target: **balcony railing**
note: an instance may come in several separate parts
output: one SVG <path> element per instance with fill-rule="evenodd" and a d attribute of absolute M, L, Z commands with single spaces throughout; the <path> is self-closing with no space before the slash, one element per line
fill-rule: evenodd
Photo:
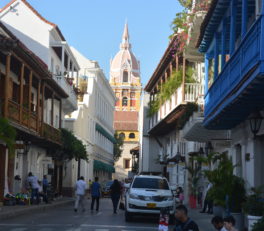
<path fill-rule="evenodd" d="M 191 102 L 196 103 L 199 97 L 203 96 L 204 94 L 204 87 L 202 84 L 198 83 L 185 83 L 184 88 L 184 95 L 183 92 L 183 85 L 182 85 L 177 89 L 176 89 L 175 93 L 171 95 L 170 100 L 166 101 L 161 107 L 159 111 L 152 116 L 151 121 L 151 127 L 153 127 L 169 114 L 169 113 L 177 107 L 182 104 L 184 104 L 187 102 Z"/>
<path fill-rule="evenodd" d="M 36 131 L 38 130 L 37 123 L 37 115 L 33 112 L 29 113 L 28 109 L 25 107 L 23 107 L 22 110 L 22 118 L 21 122 L 23 126 L 27 127 Z M 10 100 L 8 102 L 8 118 L 17 123 L 20 123 L 20 116 L 19 118 L 20 112 L 20 106 L 17 102 Z"/>
<path fill-rule="evenodd" d="M 61 76 L 54 75 L 54 78 L 61 87 L 69 96 L 66 100 L 69 102 L 65 104 L 63 104 L 63 107 L 66 107 L 66 111 L 71 112 L 77 109 L 77 98 L 76 94 L 74 90 L 73 84 L 70 84 L 70 83 L 65 77 L 61 75 Z"/>
<path fill-rule="evenodd" d="M 44 123 L 43 122 L 42 129 L 42 136 L 47 139 L 53 142 L 55 142 L 61 144 L 61 134 L 60 130 L 57 129 L 48 124 Z"/>
<path fill-rule="evenodd" d="M 231 92 L 238 88 L 243 78 L 248 75 L 251 70 L 259 64 L 264 51 L 261 47 L 263 47 L 263 43 L 264 37 L 261 37 L 264 23 L 263 20 L 263 16 L 260 16 L 257 20 L 252 26 L 245 37 L 242 41 L 240 45 L 230 59 L 225 65 L 222 71 L 217 78 L 208 91 L 205 97 L 205 118 L 215 111 L 218 106 L 226 99 L 226 104 L 230 102 L 235 96 L 233 93 L 231 96 Z M 239 92 L 243 88 L 239 87 Z M 250 81 L 248 79 L 244 81 Z"/>

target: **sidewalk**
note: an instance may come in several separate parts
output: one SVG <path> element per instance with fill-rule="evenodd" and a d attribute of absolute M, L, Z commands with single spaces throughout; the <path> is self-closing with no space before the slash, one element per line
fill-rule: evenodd
<path fill-rule="evenodd" d="M 64 198 L 60 198 L 53 201 L 49 204 L 46 204 L 42 203 L 38 205 L 22 205 L 8 206 L 4 206 L 0 207 L 0 222 L 3 220 L 24 214 L 27 214 L 40 211 L 45 211 L 45 210 L 57 207 L 66 205 L 72 203 L 73 205 L 74 200 L 73 198 L 63 197 Z"/>
<path fill-rule="evenodd" d="M 200 231 L 210 231 L 214 230 L 214 228 L 211 223 L 211 218 L 212 220 L 213 215 L 205 213 L 200 213 L 201 209 L 192 209 L 188 208 L 189 213 L 189 217 L 193 220 L 198 224 L 199 228 Z"/>

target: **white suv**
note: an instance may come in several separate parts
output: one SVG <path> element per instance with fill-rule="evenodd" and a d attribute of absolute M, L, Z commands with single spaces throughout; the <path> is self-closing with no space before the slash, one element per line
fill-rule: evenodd
<path fill-rule="evenodd" d="M 125 217 L 126 221 L 131 221 L 133 215 L 148 214 L 160 214 L 160 209 L 164 208 L 168 208 L 170 213 L 171 217 L 174 216 L 175 208 L 175 199 L 172 190 L 169 186 L 167 179 L 159 176 L 155 176 L 139 175 L 140 176 L 135 176 L 131 184 L 132 185 L 127 185 L 128 189 L 126 193 L 125 200 Z"/>

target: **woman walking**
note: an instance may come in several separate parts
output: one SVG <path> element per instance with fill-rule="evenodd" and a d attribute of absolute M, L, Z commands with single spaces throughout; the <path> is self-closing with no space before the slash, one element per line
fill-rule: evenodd
<path fill-rule="evenodd" d="M 113 205 L 113 209 L 115 214 L 117 213 L 117 209 L 118 203 L 120 199 L 122 187 L 121 186 L 117 179 L 116 178 L 110 188 L 111 192 L 111 197 Z"/>

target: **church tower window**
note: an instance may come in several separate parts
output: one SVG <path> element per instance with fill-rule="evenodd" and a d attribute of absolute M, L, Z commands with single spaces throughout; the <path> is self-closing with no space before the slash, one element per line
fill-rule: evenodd
<path fill-rule="evenodd" d="M 125 69 L 125 71 L 123 71 L 123 82 L 128 82 L 128 73 Z"/>
<path fill-rule="evenodd" d="M 127 106 L 128 102 L 128 98 L 127 97 L 123 97 L 122 102 L 122 106 Z"/>

